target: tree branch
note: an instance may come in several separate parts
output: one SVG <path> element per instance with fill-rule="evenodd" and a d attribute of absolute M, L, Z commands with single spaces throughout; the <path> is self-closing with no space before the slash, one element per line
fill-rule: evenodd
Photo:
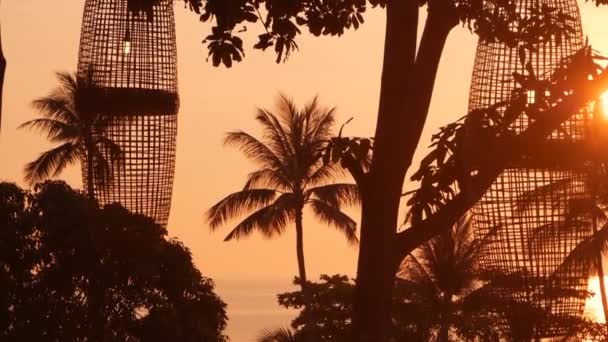
<path fill-rule="evenodd" d="M 360 189 L 366 189 L 367 184 L 366 177 L 367 175 L 363 169 L 362 164 L 350 155 L 348 154 L 343 156 L 341 161 L 343 165 L 349 172 L 355 181 L 355 182 Z"/>
<path fill-rule="evenodd" d="M 400 263 L 410 252 L 426 241 L 443 231 L 448 229 L 479 200 L 510 161 L 522 154 L 531 146 L 539 145 L 546 137 L 587 103 L 599 97 L 608 88 L 608 73 L 604 71 L 594 80 L 585 82 L 574 94 L 569 96 L 547 111 L 534 122 L 530 124 L 529 128 L 511 140 L 502 142 L 502 148 L 497 149 L 501 152 L 487 151 L 486 166 L 480 169 L 477 175 L 473 179 L 467 190 L 460 193 L 442 207 L 433 215 L 427 218 L 420 223 L 396 234 L 396 263 Z"/>

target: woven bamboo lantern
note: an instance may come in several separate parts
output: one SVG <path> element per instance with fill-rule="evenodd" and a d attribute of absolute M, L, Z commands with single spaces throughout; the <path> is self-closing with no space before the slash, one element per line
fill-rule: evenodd
<path fill-rule="evenodd" d="M 98 90 L 88 102 L 95 110 L 109 118 L 109 127 L 102 133 L 120 146 L 124 159 L 115 167 L 113 181 L 108 187 L 103 188 L 96 182 L 95 195 L 101 205 L 118 202 L 130 210 L 151 217 L 161 224 L 166 225 L 170 209 L 174 172 L 178 106 L 175 27 L 172 0 L 86 0 L 81 35 L 77 76 L 91 79 Z M 87 178 L 86 165 L 83 165 L 83 178 Z"/>
<path fill-rule="evenodd" d="M 565 334 L 559 320 L 566 317 L 580 316 L 584 310 L 585 300 L 581 295 L 586 291 L 589 273 L 587 266 L 579 264 L 559 268 L 565 258 L 579 242 L 592 234 L 590 214 L 579 216 L 574 220 L 568 217 L 573 203 L 591 198 L 585 171 L 582 166 L 567 160 L 569 155 L 576 152 L 575 146 L 583 142 L 588 121 L 586 114 L 576 114 L 551 136 L 543 146 L 536 146 L 541 153 L 527 156 L 513 163 L 496 180 L 473 210 L 476 236 L 484 236 L 492 231 L 491 242 L 486 248 L 482 262 L 484 268 L 519 279 L 519 285 L 512 287 L 506 286 L 497 292 L 511 302 L 533 305 L 541 309 L 545 317 L 537 322 L 533 322 L 533 337 L 550 337 Z M 469 110 L 484 108 L 503 100 L 507 100 L 515 86 L 512 76 L 514 72 L 525 73 L 518 57 L 518 47 L 511 48 L 499 43 L 480 42 L 477 49 L 469 101 Z M 576 31 L 570 38 L 558 44 L 553 40 L 537 46 L 538 50 L 529 57 L 537 75 L 549 75 L 562 59 L 571 55 L 583 47 L 583 37 L 579 11 L 575 0 L 556 0 L 552 1 L 518 0 L 516 6 L 520 14 L 529 15 L 533 6 L 544 3 L 560 10 L 574 18 L 570 24 Z M 527 117 L 520 117 L 513 124 L 514 130 L 520 132 L 526 128 L 529 122 Z M 528 95 L 528 101 L 534 101 L 534 93 Z"/>

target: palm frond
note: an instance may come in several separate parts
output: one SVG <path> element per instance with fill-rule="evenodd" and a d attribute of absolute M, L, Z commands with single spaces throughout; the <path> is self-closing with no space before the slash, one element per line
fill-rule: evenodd
<path fill-rule="evenodd" d="M 28 121 L 18 126 L 18 129 L 29 129 L 36 130 L 46 135 L 47 138 L 52 142 L 61 142 L 74 141 L 79 138 L 79 131 L 77 127 L 56 119 L 44 118 L 39 118 Z"/>
<path fill-rule="evenodd" d="M 97 133 L 98 133 L 103 136 L 107 130 L 109 126 L 115 123 L 117 119 L 115 116 L 105 115 L 96 115 L 93 119 L 92 125 Z"/>
<path fill-rule="evenodd" d="M 236 146 L 248 158 L 266 168 L 284 171 L 284 156 L 279 156 L 261 141 L 247 133 L 242 131 L 237 131 L 233 132 L 229 132 L 224 139 L 224 144 L 228 146 Z"/>
<path fill-rule="evenodd" d="M 515 210 L 517 213 L 521 213 L 529 208 L 530 204 L 537 203 L 540 201 L 545 202 L 547 198 L 561 198 L 560 193 L 567 190 L 575 180 L 572 178 L 564 178 L 547 184 L 528 191 L 526 191 L 517 196 L 515 203 Z"/>
<path fill-rule="evenodd" d="M 276 197 L 276 191 L 272 189 L 250 189 L 237 192 L 229 195 L 213 206 L 207 213 L 207 220 L 212 230 L 223 224 L 228 220 L 251 210 L 254 210 L 267 205 Z"/>
<path fill-rule="evenodd" d="M 277 116 L 282 127 L 286 128 L 285 133 L 289 136 L 294 131 L 290 129 L 295 125 L 299 116 L 300 112 L 292 99 L 288 96 L 280 92 L 277 99 L 277 104 L 278 114 Z"/>
<path fill-rule="evenodd" d="M 356 184 L 348 183 L 335 183 L 333 184 L 324 185 L 308 189 L 305 194 L 308 197 L 316 198 L 337 208 L 341 208 L 345 206 L 357 206 L 361 204 L 361 199 L 358 187 Z"/>
<path fill-rule="evenodd" d="M 57 72 L 56 75 L 57 79 L 59 80 L 60 86 L 59 88 L 64 90 L 66 94 L 75 93 L 80 89 L 79 84 L 77 76 L 75 74 L 66 72 Z"/>
<path fill-rule="evenodd" d="M 483 256 L 483 253 L 487 250 L 486 248 L 492 244 L 496 239 L 500 230 L 501 226 L 497 225 L 489 228 L 488 232 L 484 235 L 480 237 L 475 237 L 468 234 L 466 240 L 460 240 L 464 238 L 462 235 L 456 238 L 458 249 L 456 261 L 456 267 L 460 269 L 465 269 L 470 270 L 472 276 L 478 278 L 480 273 L 479 262 Z M 468 229 L 472 229 L 472 219 L 467 219 L 466 224 L 468 225 Z"/>
<path fill-rule="evenodd" d="M 564 234 L 571 236 L 578 236 L 577 232 L 586 231 L 590 226 L 589 220 L 572 219 L 568 220 L 563 220 L 549 223 L 535 227 L 529 233 L 526 243 L 530 245 L 542 246 L 544 244 L 548 241 L 554 241 Z M 542 248 L 537 253 L 546 253 Z"/>
<path fill-rule="evenodd" d="M 598 265 L 597 263 L 599 255 L 605 255 L 608 251 L 608 223 L 605 223 L 598 231 L 591 236 L 586 238 L 575 247 L 562 262 L 558 268 L 554 273 L 554 275 L 560 274 L 576 264 L 584 264 L 589 265 L 592 273 L 597 272 Z"/>
<path fill-rule="evenodd" d="M 252 172 L 247 176 L 247 180 L 244 189 L 247 190 L 255 188 L 273 188 L 282 191 L 292 191 L 292 185 L 286 177 L 280 172 L 267 168 L 263 169 Z"/>
<path fill-rule="evenodd" d="M 397 276 L 410 282 L 410 287 L 414 286 L 421 291 L 419 291 L 419 295 L 426 295 L 428 300 L 433 301 L 439 298 L 441 291 L 437 286 L 434 279 L 423 264 L 414 254 L 410 253 L 403 261 L 398 272 Z"/>
<path fill-rule="evenodd" d="M 74 98 L 78 94 L 64 94 L 63 91 L 55 90 L 50 95 L 36 99 L 32 103 L 32 107 L 39 112 L 45 117 L 59 120 L 72 125 L 79 122 L 79 116 L 74 107 Z"/>
<path fill-rule="evenodd" d="M 40 154 L 37 159 L 27 164 L 24 170 L 26 182 L 31 185 L 36 183 L 58 175 L 68 165 L 75 163 L 79 158 L 79 150 L 78 146 L 68 142 L 58 146 Z"/>
<path fill-rule="evenodd" d="M 100 188 L 106 189 L 110 187 L 113 182 L 113 177 L 114 173 L 112 167 L 110 163 L 107 158 L 94 157 L 94 161 L 93 165 L 94 171 L 93 170 L 95 182 Z"/>
<path fill-rule="evenodd" d="M 85 106 L 80 106 L 76 104 L 89 101 L 93 84 L 90 79 L 80 79 L 74 74 L 62 72 L 56 74 L 60 84 L 47 96 L 33 100 L 32 106 L 42 114 L 43 118 L 27 121 L 19 127 L 35 129 L 45 134 L 47 138 L 53 142 L 64 143 L 59 146 L 41 154 L 36 160 L 26 165 L 25 171 L 28 182 L 36 182 L 59 174 L 66 166 L 75 163 L 79 158 L 87 167 L 91 167 L 97 183 L 103 186 L 111 181 L 113 163 L 120 158 L 120 152 L 116 144 L 103 135 L 104 121 L 111 121 L 94 111 L 78 112 L 95 105 L 90 103 Z M 101 136 L 95 139 L 92 134 L 96 129 Z M 85 145 L 83 141 L 92 142 Z"/>
<path fill-rule="evenodd" d="M 111 147 L 98 143 L 92 145 L 91 150 L 86 153 L 91 153 L 91 157 L 93 164 L 93 172 L 96 183 L 102 188 L 107 188 L 112 185 L 114 171 L 113 167 L 116 160 L 110 158 L 113 158 L 108 154 L 113 153 L 105 150 Z"/>
<path fill-rule="evenodd" d="M 347 215 L 341 211 L 339 207 L 334 206 L 330 204 L 317 199 L 311 199 L 308 203 L 311 207 L 315 215 L 323 222 L 334 227 L 342 233 L 343 233 L 349 243 L 354 244 L 358 243 L 357 233 L 357 225 L 355 221 Z"/>
<path fill-rule="evenodd" d="M 606 215 L 602 209 L 598 205 L 595 199 L 590 197 L 585 198 L 570 198 L 565 209 L 565 221 L 567 222 L 578 219 L 582 218 L 587 219 L 594 216 L 602 220 L 606 218 Z"/>
<path fill-rule="evenodd" d="M 255 230 L 259 231 L 265 238 L 270 238 L 282 233 L 287 225 L 295 220 L 295 206 L 294 195 L 290 193 L 285 193 L 278 197 L 273 203 L 254 212 L 238 224 L 226 237 L 224 241 L 243 238 L 248 236 Z"/>
<path fill-rule="evenodd" d="M 323 164 L 319 163 L 320 166 L 316 169 L 312 168 L 309 169 L 310 173 L 306 176 L 305 181 L 305 186 L 316 186 L 326 184 L 334 180 L 335 177 L 341 176 L 345 174 L 344 169 L 337 163 L 333 163 Z"/>
<path fill-rule="evenodd" d="M 101 155 L 106 159 L 112 164 L 123 159 L 124 159 L 124 154 L 121 147 L 116 143 L 112 140 L 104 136 L 102 136 L 96 139 L 96 145 L 98 145 Z"/>
<path fill-rule="evenodd" d="M 335 122 L 335 116 L 336 108 L 324 109 L 314 108 L 315 113 L 312 117 L 311 128 L 309 135 L 310 141 L 318 141 L 325 142 L 333 136 L 332 132 L 332 128 Z M 306 112 L 313 110 L 314 109 L 305 109 Z"/>
<path fill-rule="evenodd" d="M 275 151 L 275 154 L 284 157 L 283 160 L 295 157 L 295 153 L 294 146 L 290 144 L 287 134 L 275 115 L 264 109 L 258 109 L 256 120 L 262 124 L 265 139 L 272 150 Z"/>
<path fill-rule="evenodd" d="M 262 330 L 256 340 L 258 342 L 296 342 L 296 339 L 289 328 L 280 328 L 275 330 L 270 330 L 266 329 Z"/>

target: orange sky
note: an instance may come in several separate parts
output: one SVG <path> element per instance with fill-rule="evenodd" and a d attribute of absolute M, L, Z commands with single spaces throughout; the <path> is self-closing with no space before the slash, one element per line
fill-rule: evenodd
<path fill-rule="evenodd" d="M 257 30 L 250 28 L 245 61 L 229 70 L 215 69 L 205 61 L 207 51 L 200 43 L 208 29 L 178 1 L 176 7 L 179 83 L 181 102 L 178 127 L 177 160 L 169 233 L 183 241 L 192 251 L 198 266 L 205 275 L 215 279 L 218 292 L 229 305 L 229 334 L 234 342 L 250 341 L 260 329 L 289 324 L 289 314 L 277 306 L 275 293 L 291 289 L 290 281 L 296 273 L 295 236 L 290 232 L 277 240 L 268 241 L 255 234 L 250 240 L 222 243 L 226 230 L 210 233 L 203 221 L 203 212 L 223 196 L 240 188 L 251 166 L 236 150 L 223 148 L 221 141 L 225 131 L 240 129 L 256 133 L 258 128 L 253 119 L 255 107 L 271 107 L 278 90 L 288 94 L 301 104 L 317 94 L 325 106 L 338 106 L 338 123 L 355 116 L 344 132 L 348 135 L 368 136 L 373 134 L 378 100 L 384 30 L 383 10 L 370 11 L 362 28 L 343 37 L 318 39 L 306 35 L 299 40 L 300 52 L 293 55 L 287 64 L 275 65 L 273 53 L 263 53 L 251 50 Z M 50 146 L 35 133 L 15 130 L 19 124 L 36 116 L 30 107 L 31 100 L 48 92 L 55 84 L 54 71 L 75 71 L 83 0 L 7 0 L 2 2 L 0 16 L 5 54 L 8 60 L 0 146 L 0 180 L 15 181 L 23 186 L 22 166 Z M 441 65 L 423 142 L 426 147 L 430 135 L 437 127 L 461 116 L 466 112 L 469 85 L 476 42 L 476 38 L 461 27 L 450 35 Z M 317 224 L 308 215 L 305 219 L 305 248 L 307 268 L 312 280 L 322 273 L 344 273 L 355 276 L 357 248 L 348 246 L 344 239 L 331 229 Z M 583 4 L 582 9 L 584 29 L 594 47 L 608 53 L 608 38 L 602 30 L 608 19 L 608 7 L 597 9 L 591 4 Z M 81 186 L 79 167 L 73 167 L 60 176 L 74 186 Z"/>

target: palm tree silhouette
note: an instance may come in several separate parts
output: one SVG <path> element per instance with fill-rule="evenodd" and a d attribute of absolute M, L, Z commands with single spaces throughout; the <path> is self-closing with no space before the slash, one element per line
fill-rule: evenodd
<path fill-rule="evenodd" d="M 400 283 L 410 289 L 422 306 L 428 308 L 429 320 L 426 327 L 438 326 L 437 341 L 444 342 L 449 340 L 449 328 L 467 320 L 457 316 L 464 314 L 460 307 L 464 305 L 467 297 L 480 287 L 480 271 L 478 264 L 483 248 L 487 244 L 492 233 L 481 239 L 474 239 L 472 233 L 471 217 L 467 215 L 459 220 L 452 229 L 446 231 L 421 246 L 406 258 L 402 264 L 398 276 L 402 279 Z"/>
<path fill-rule="evenodd" d="M 33 100 L 33 107 L 41 113 L 43 117 L 25 122 L 19 128 L 35 129 L 43 133 L 50 141 L 59 145 L 42 153 L 33 161 L 27 164 L 25 168 L 25 179 L 30 185 L 58 175 L 68 166 L 79 161 L 86 165 L 86 190 L 90 200 L 94 202 L 95 183 L 101 186 L 109 185 L 112 175 L 112 167 L 121 156 L 120 147 L 102 134 L 109 123 L 110 118 L 95 111 L 95 103 L 91 103 L 92 94 L 98 90 L 90 79 L 84 79 L 68 73 L 61 72 L 56 74 L 60 84 L 49 95 Z"/>
<path fill-rule="evenodd" d="M 103 188 L 109 185 L 112 180 L 112 168 L 121 164 L 116 162 L 122 158 L 121 148 L 110 139 L 104 136 L 104 132 L 110 123 L 111 116 L 101 114 L 98 109 L 100 96 L 101 88 L 97 87 L 90 76 L 82 78 L 70 73 L 61 72 L 56 74 L 60 84 L 49 95 L 33 100 L 33 107 L 43 115 L 43 117 L 25 122 L 19 128 L 35 129 L 43 133 L 50 141 L 59 145 L 40 154 L 38 158 L 25 166 L 25 178 L 28 183 L 33 184 L 59 174 L 68 166 L 79 161 L 84 164 L 86 172 L 83 176 L 89 203 L 89 234 L 94 246 L 98 247 L 96 230 L 98 206 L 95 194 L 96 186 Z M 93 317 L 89 336 L 90 340 L 102 340 L 104 326 L 102 325 L 103 289 L 97 279 L 93 278 L 86 295 L 90 297 L 89 306 L 89 315 Z M 101 261 L 96 258 L 95 267 L 90 271 L 94 273 L 101 269 Z"/>
<path fill-rule="evenodd" d="M 342 211 L 343 206 L 359 205 L 359 193 L 356 185 L 348 183 L 332 183 L 335 177 L 342 173 L 340 166 L 333 163 L 324 164 L 321 159 L 322 152 L 327 142 L 331 138 L 335 109 L 321 108 L 315 98 L 300 111 L 288 97 L 280 94 L 276 114 L 264 109 L 258 109 L 256 119 L 261 125 L 264 131 L 261 140 L 243 131 L 230 132 L 225 139 L 225 144 L 237 146 L 247 158 L 255 162 L 260 168 L 249 174 L 243 190 L 229 195 L 213 206 L 206 215 L 211 229 L 215 230 L 228 220 L 249 212 L 251 214 L 234 227 L 226 237 L 225 241 L 247 237 L 253 232 L 257 231 L 269 238 L 282 234 L 288 225 L 295 222 L 297 245 L 296 244 L 299 276 L 305 303 L 310 303 L 310 294 L 308 290 L 304 256 L 303 235 L 303 208 L 308 206 L 318 219 L 342 232 L 350 243 L 357 243 L 356 222 Z"/>

